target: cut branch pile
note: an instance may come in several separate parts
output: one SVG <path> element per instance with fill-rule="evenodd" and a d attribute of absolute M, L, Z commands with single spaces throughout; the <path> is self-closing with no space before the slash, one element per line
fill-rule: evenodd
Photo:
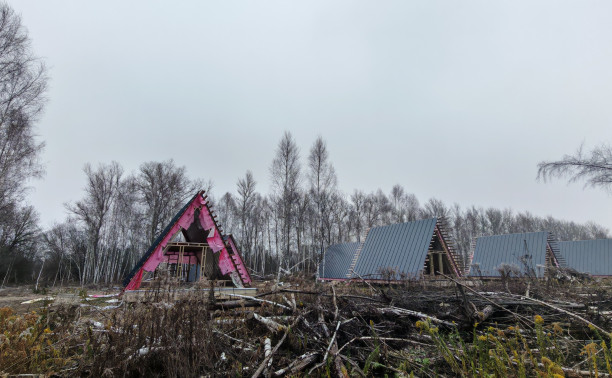
<path fill-rule="evenodd" d="M 259 288 L 260 295 L 233 297 L 226 301 L 209 301 L 196 295 L 188 300 L 126 304 L 100 313 L 100 318 L 85 321 L 77 319 L 74 326 L 55 329 L 67 353 L 74 353 L 71 364 L 55 371 L 85 375 L 170 375 L 311 376 L 331 375 L 339 377 L 392 375 L 401 376 L 454 376 L 493 375 L 498 376 L 543 375 L 578 376 L 611 374 L 612 354 L 610 350 L 612 298 L 612 289 L 600 283 L 564 283 L 511 281 L 486 283 L 456 280 L 448 277 L 449 284 L 442 288 L 415 282 L 382 286 L 364 285 L 360 282 L 336 284 L 317 284 L 300 281 L 283 287 L 270 284 Z M 49 328 L 55 328 L 50 314 Z M 60 329 L 66 329 L 66 334 L 60 337 Z"/>

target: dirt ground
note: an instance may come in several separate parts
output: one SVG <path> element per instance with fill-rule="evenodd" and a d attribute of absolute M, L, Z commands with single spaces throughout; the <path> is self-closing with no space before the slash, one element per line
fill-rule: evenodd
<path fill-rule="evenodd" d="M 170 300 L 168 296 L 134 303 L 115 296 L 122 288 L 64 287 L 34 293 L 31 286 L 0 288 L 0 307 L 8 307 L 24 315 L 7 334 L 12 348 L 4 348 L 4 368 L 0 359 L 0 372 L 25 373 L 60 371 L 66 376 L 141 376 L 160 375 L 191 376 L 272 375 L 351 376 L 414 375 L 423 377 L 446 376 L 551 376 L 552 372 L 567 376 L 594 376 L 595 368 L 612 374 L 608 361 L 612 361 L 612 351 L 601 342 L 608 343 L 612 321 L 612 291 L 608 282 L 588 278 L 570 281 L 537 281 L 526 278 L 478 283 L 449 279 L 456 285 L 406 281 L 396 285 L 355 282 L 322 284 L 300 277 L 288 277 L 282 282 L 261 282 L 257 284 L 258 295 L 216 301 L 197 289 L 189 300 Z M 30 352 L 35 346 L 38 353 L 34 359 Z M 182 287 L 163 288 L 182 292 Z M 39 317 L 26 313 L 37 310 Z M 28 334 L 30 328 L 39 330 Z"/>
<path fill-rule="evenodd" d="M 60 287 L 47 289 L 38 293 L 35 293 L 32 285 L 22 285 L 20 286 L 12 286 L 0 288 L 0 308 L 5 307 L 11 307 L 15 313 L 20 314 L 38 310 L 52 302 L 55 303 L 82 303 L 84 295 L 99 295 L 116 294 L 121 290 L 117 288 L 91 289 L 83 289 L 79 287 Z"/>

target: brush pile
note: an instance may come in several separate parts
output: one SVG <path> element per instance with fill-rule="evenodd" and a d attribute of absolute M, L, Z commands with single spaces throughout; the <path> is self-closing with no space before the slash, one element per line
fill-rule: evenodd
<path fill-rule="evenodd" d="M 190 299 L 170 301 L 159 298 L 101 311 L 64 307 L 46 311 L 43 332 L 47 344 L 41 350 L 52 348 L 54 352 L 38 364 L 12 364 L 10 370 L 2 359 L 8 344 L 0 344 L 0 373 L 53 372 L 59 375 L 119 376 L 337 376 L 341 377 L 394 375 L 401 376 L 612 376 L 611 329 L 612 287 L 584 276 L 578 279 L 541 281 L 519 278 L 484 283 L 480 281 L 406 282 L 400 284 L 376 285 L 355 281 L 349 283 L 317 284 L 303 278 L 293 277 L 282 285 L 271 282 L 260 286 L 258 295 L 237 298 L 223 302 L 195 291 Z"/>

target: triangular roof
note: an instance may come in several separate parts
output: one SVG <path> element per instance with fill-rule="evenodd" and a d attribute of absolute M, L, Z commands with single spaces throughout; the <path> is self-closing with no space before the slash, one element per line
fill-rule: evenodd
<path fill-rule="evenodd" d="M 532 272 L 538 278 L 544 276 L 547 265 L 547 251 L 551 251 L 554 265 L 562 260 L 560 256 L 557 242 L 552 234 L 546 230 L 541 232 L 534 232 L 487 236 L 477 238 L 468 276 L 497 277 L 502 276 L 498 269 L 503 264 L 514 265 L 523 275 Z"/>
<path fill-rule="evenodd" d="M 208 243 L 212 250 L 219 253 L 218 263 L 221 273 L 230 275 L 236 285 L 250 285 L 251 279 L 247 270 L 243 263 L 233 237 L 224 240 L 219 226 L 206 199 L 205 191 L 198 191 L 177 213 L 145 253 L 124 281 L 124 290 L 133 290 L 139 287 L 144 271 L 154 271 L 164 257 L 164 248 L 178 232 L 182 232 L 187 242 Z"/>
<path fill-rule="evenodd" d="M 560 252 L 564 259 L 567 267 L 572 268 L 580 272 L 587 273 L 596 276 L 612 276 L 612 239 L 600 239 L 596 240 L 568 241 L 558 242 Z"/>
<path fill-rule="evenodd" d="M 425 264 L 430 248 L 436 240 L 441 244 L 440 248 L 445 251 L 454 275 L 461 275 L 453 249 L 445 239 L 441 219 L 433 218 L 371 228 L 368 233 L 361 249 L 358 253 L 357 259 L 351 277 L 361 277 L 367 279 L 382 279 L 381 269 L 391 269 L 395 274 L 394 280 L 404 278 L 420 278 L 424 273 Z"/>
<path fill-rule="evenodd" d="M 336 244 L 328 247 L 324 254 L 323 261 L 319 264 L 318 273 L 319 279 L 346 279 L 348 271 L 355 253 L 360 244 L 357 241 L 352 243 L 348 243 Z"/>

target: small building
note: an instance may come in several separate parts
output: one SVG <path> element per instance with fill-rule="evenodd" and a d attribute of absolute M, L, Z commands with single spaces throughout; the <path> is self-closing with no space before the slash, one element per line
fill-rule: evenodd
<path fill-rule="evenodd" d="M 559 242 L 559 248 L 561 255 L 565 261 L 565 266 L 574 269 L 579 272 L 583 273 L 587 273 L 593 276 L 612 276 L 612 239 L 600 239 L 596 240 L 570 241 Z"/>
<path fill-rule="evenodd" d="M 319 267 L 319 280 L 336 280 L 356 278 L 373 281 L 395 281 L 407 279 L 418 279 L 432 277 L 438 277 L 442 274 L 457 276 L 461 276 L 460 263 L 444 227 L 442 219 L 438 218 L 433 218 L 404 223 L 370 228 L 362 243 L 350 243 L 334 245 L 329 247 L 322 262 Z"/>
<path fill-rule="evenodd" d="M 548 267 L 563 265 L 563 260 L 559 252 L 558 243 L 550 231 L 522 233 L 477 237 L 468 273 L 468 277 L 500 277 L 504 274 L 529 275 L 542 279 L 547 273 Z"/>
<path fill-rule="evenodd" d="M 124 281 L 124 290 L 135 290 L 139 288 L 144 276 L 154 276 L 159 268 L 180 281 L 191 282 L 199 281 L 205 277 L 209 279 L 224 278 L 231 279 L 235 286 L 240 287 L 248 286 L 251 282 L 251 278 L 241 256 L 234 239 L 231 235 L 224 235 L 207 201 L 204 191 L 200 191 L 190 200 L 178 212 L 145 253 Z M 181 235 L 183 240 L 179 240 Z"/>

